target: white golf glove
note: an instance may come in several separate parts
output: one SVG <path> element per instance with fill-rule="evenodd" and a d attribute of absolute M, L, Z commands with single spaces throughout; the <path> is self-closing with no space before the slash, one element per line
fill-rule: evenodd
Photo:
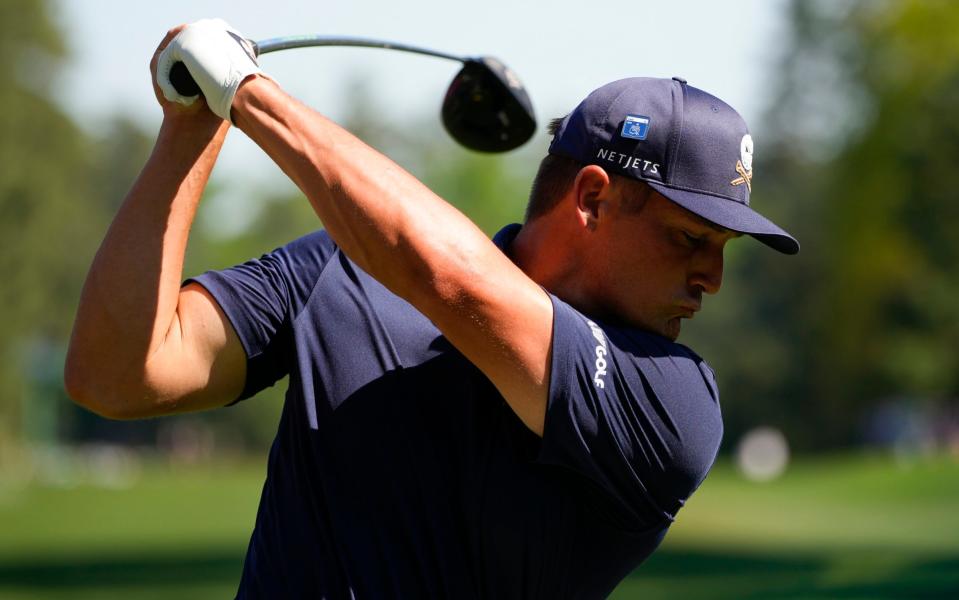
<path fill-rule="evenodd" d="M 203 19 L 188 25 L 164 48 L 159 57 L 157 65 L 157 82 L 167 100 L 190 106 L 199 96 L 184 96 L 179 94 L 170 81 L 170 70 L 176 62 L 183 62 L 202 92 L 211 111 L 222 118 L 231 122 L 230 111 L 233 99 L 239 86 L 248 76 L 262 72 L 255 60 L 253 48 L 243 36 L 221 19 Z"/>

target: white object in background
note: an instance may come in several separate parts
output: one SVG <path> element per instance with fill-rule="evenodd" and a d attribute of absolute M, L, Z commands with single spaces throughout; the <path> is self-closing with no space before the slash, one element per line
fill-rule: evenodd
<path fill-rule="evenodd" d="M 788 465 L 789 459 L 789 448 L 785 437 L 777 428 L 765 426 L 752 429 L 741 438 L 736 450 L 736 463 L 741 473 L 748 479 L 755 481 L 770 481 L 782 475 Z"/>

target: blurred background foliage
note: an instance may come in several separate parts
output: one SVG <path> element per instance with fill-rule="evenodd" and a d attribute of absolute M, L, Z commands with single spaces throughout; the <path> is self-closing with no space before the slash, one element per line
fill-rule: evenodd
<path fill-rule="evenodd" d="M 959 4 L 946 1 L 838 1 L 790 1 L 781 59 L 767 79 L 772 89 L 763 120 L 751 125 L 757 148 L 754 205 L 798 236 L 804 248 L 798 257 L 783 257 L 748 239 L 730 245 L 723 293 L 706 300 L 706 310 L 686 325 L 683 340 L 711 362 L 719 376 L 727 427 L 723 453 L 729 454 L 743 434 L 760 424 L 778 428 L 798 454 L 825 453 L 877 444 L 892 450 L 952 457 L 951 468 L 932 469 L 924 488 L 931 498 L 955 498 L 955 457 L 959 456 L 959 219 L 959 116 Z M 110 220 L 150 152 L 154 134 L 121 113 L 91 134 L 70 120 L 47 94 L 67 55 L 44 0 L 8 0 L 0 4 L 0 173 L 0 301 L 6 321 L 0 331 L 0 501 L 33 447 L 41 449 L 38 465 L 58 449 L 93 443 L 128 444 L 148 452 L 224 457 L 250 455 L 262 458 L 274 432 L 285 382 L 234 408 L 154 421 L 113 424 L 74 406 L 61 389 L 63 357 L 83 279 Z M 492 234 L 504 223 L 521 219 L 530 180 L 547 144 L 543 133 L 521 151 L 504 156 L 483 156 L 460 149 L 442 133 L 434 115 L 398 128 L 381 120 L 371 93 L 355 82 L 347 127 L 413 172 Z M 305 200 L 287 189 L 239 191 L 215 174 L 191 239 L 185 275 L 226 267 L 263 253 L 319 226 Z M 717 514 L 724 516 L 747 501 L 728 474 L 719 476 Z M 942 589 L 955 591 L 956 551 L 953 544 L 949 561 L 935 564 Z M 226 230 L 219 226 L 224 211 L 249 210 L 247 226 Z M 957 535 L 959 523 L 949 518 L 928 525 Z M 0 576 L 20 577 L 25 571 L 0 565 Z M 896 512 L 885 505 L 875 511 L 877 522 Z M 234 196 L 253 194 L 257 201 L 234 204 Z M 234 554 L 228 554 L 228 581 L 234 581 Z M 668 552 L 656 565 L 673 568 Z M 862 597 L 889 597 L 870 588 Z M 769 525 L 790 515 L 767 515 Z"/>
<path fill-rule="evenodd" d="M 945 2 L 792 2 L 789 10 L 790 38 L 772 77 L 772 99 L 763 121 L 755 126 L 757 145 L 754 202 L 798 236 L 804 248 L 795 260 L 740 247 L 730 259 L 725 290 L 717 298 L 723 314 L 696 330 L 694 344 L 715 366 L 720 378 L 729 430 L 734 435 L 757 421 L 781 426 L 794 446 L 804 450 L 836 449 L 878 440 L 869 427 L 877 411 L 891 404 L 938 422 L 952 433 L 930 434 L 941 445 L 955 444 L 956 411 L 959 388 L 959 260 L 959 204 L 955 199 L 959 158 L 959 37 L 951 33 L 959 23 L 959 5 Z"/>

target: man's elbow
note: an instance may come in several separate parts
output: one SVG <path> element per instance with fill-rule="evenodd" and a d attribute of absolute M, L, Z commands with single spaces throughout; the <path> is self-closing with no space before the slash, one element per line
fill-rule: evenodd
<path fill-rule="evenodd" d="M 74 380 L 66 376 L 65 385 L 67 394 L 74 403 L 102 417 L 113 420 L 134 420 L 154 416 L 144 411 L 136 409 L 134 404 L 121 398 L 113 397 L 101 391 L 94 390 L 88 387 L 79 387 Z"/>
<path fill-rule="evenodd" d="M 116 378 L 95 373 L 92 369 L 86 368 L 68 354 L 64 370 L 64 385 L 66 393 L 73 402 L 102 417 L 117 420 L 129 420 L 147 418 L 161 414 L 156 410 L 157 403 L 149 401 L 149 394 L 144 390 L 129 389 L 129 386 L 122 386 Z"/>
<path fill-rule="evenodd" d="M 75 403 L 99 414 L 96 405 L 97 394 L 92 388 L 92 378 L 88 376 L 88 371 L 81 363 L 74 352 L 70 351 L 67 355 L 65 363 L 63 376 L 64 388 L 68 397 Z"/>

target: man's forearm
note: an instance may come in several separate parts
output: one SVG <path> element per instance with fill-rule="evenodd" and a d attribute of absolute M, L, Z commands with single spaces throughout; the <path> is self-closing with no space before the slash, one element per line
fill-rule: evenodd
<path fill-rule="evenodd" d="M 216 118 L 178 119 L 164 121 L 152 155 L 123 203 L 97 253 L 83 289 L 67 360 L 66 380 L 72 395 L 97 395 L 98 382 L 111 381 L 114 388 L 123 388 L 122 382 L 143 376 L 143 366 L 148 357 L 163 344 L 175 318 L 187 239 L 198 203 L 226 134 L 228 125 Z"/>

